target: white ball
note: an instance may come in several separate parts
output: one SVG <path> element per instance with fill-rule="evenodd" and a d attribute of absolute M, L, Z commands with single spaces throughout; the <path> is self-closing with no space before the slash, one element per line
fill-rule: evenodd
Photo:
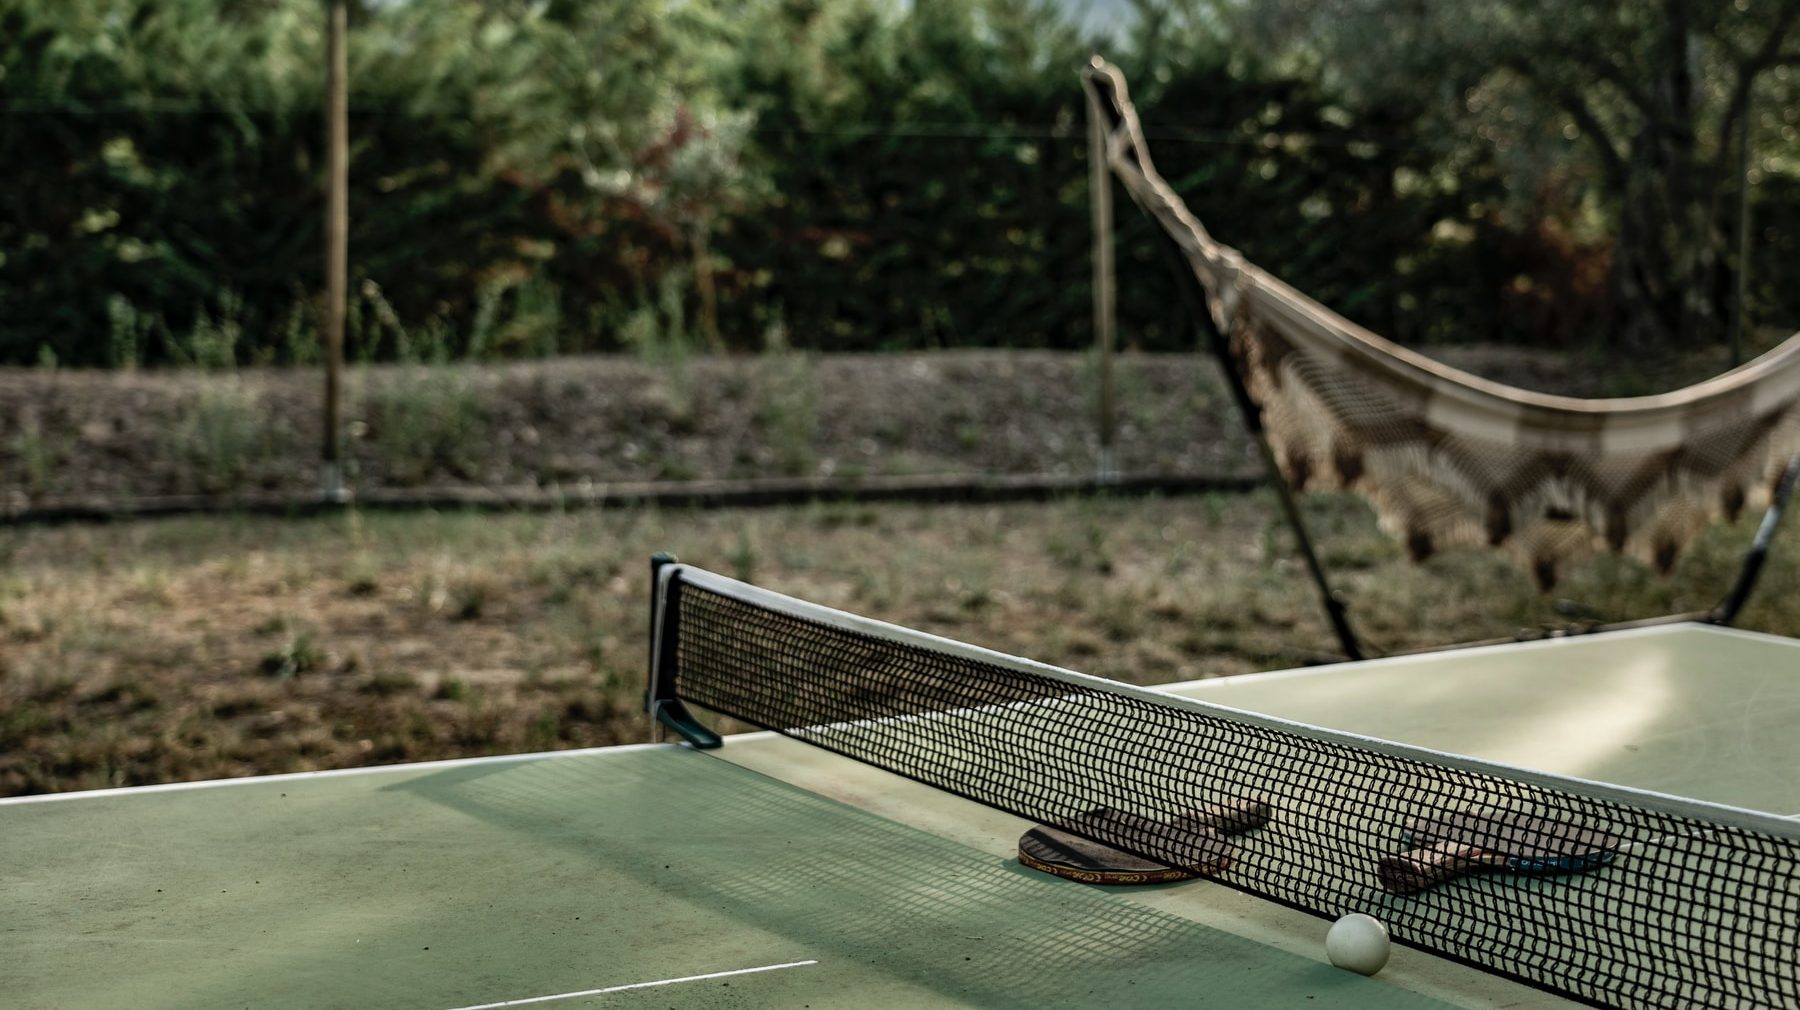
<path fill-rule="evenodd" d="M 1377 919 L 1364 913 L 1350 913 L 1338 919 L 1330 928 L 1326 937 L 1326 952 L 1330 963 L 1337 967 L 1365 975 L 1374 975 L 1387 963 L 1390 953 L 1390 943 L 1386 927 Z"/>

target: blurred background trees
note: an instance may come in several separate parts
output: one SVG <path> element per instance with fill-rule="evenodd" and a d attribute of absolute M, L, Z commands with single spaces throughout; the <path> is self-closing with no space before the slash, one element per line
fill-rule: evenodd
<path fill-rule="evenodd" d="M 1129 72 L 1162 168 L 1219 236 L 1351 317 L 1407 342 L 1496 341 L 1686 349 L 1719 344 L 1735 280 L 1739 123 L 1752 126 L 1751 322 L 1800 323 L 1800 140 L 1795 131 L 1799 0 L 1639 0 L 1606 6 L 1515 0 L 1468 9 L 1379 0 L 1066 0 L 358 0 L 351 37 L 353 359 L 500 358 L 671 345 L 749 350 L 778 345 L 838 350 L 964 346 L 1085 347 L 1089 342 L 1087 188 L 1079 65 L 1099 49 Z M 306 363 L 315 353 L 322 250 L 323 18 L 318 0 L 0 0 L 0 364 Z M 1193 339 L 1147 225 L 1120 214 L 1121 335 L 1141 347 L 1189 348 Z"/>
<path fill-rule="evenodd" d="M 1633 347 L 1718 341 L 1731 309 L 1734 240 L 1746 142 L 1751 179 L 1774 172 L 1791 179 L 1799 146 L 1794 111 L 1800 91 L 1800 0 L 1628 0 L 1599 4 L 1522 0 L 1468 6 L 1419 4 L 1410 0 L 1273 0 L 1243 9 L 1245 36 L 1318 69 L 1360 103 L 1413 105 L 1431 111 L 1430 132 L 1492 149 L 1502 165 L 1516 228 L 1534 218 L 1608 254 L 1603 332 Z"/>

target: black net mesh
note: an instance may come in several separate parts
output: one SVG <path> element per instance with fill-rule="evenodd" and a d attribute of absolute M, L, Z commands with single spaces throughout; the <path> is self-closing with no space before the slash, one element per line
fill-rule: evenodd
<path fill-rule="evenodd" d="M 660 648 L 672 662 L 674 696 L 1034 821 L 1065 828 L 1175 867 L 1186 863 L 1195 839 L 1155 825 L 1185 812 L 1253 798 L 1273 808 L 1270 823 L 1236 837 L 1224 884 L 1327 918 L 1359 910 L 1383 920 L 1395 940 L 1599 1006 L 1800 1006 L 1795 950 L 1800 931 L 1800 845 L 1784 834 L 1731 822 L 1731 811 L 1444 758 L 1327 731 L 1270 723 L 1207 706 L 932 642 L 928 637 L 834 621 L 769 594 L 738 593 L 675 580 L 679 618 L 664 621 Z M 1486 867 L 1462 844 L 1432 854 L 1423 848 L 1445 816 L 1462 817 L 1462 843 L 1530 849 L 1538 856 L 1516 870 L 1578 870 L 1543 874 Z M 1456 873 L 1453 879 L 1407 894 L 1408 867 Z M 1080 816 L 1100 807 L 1139 815 L 1098 820 Z"/>

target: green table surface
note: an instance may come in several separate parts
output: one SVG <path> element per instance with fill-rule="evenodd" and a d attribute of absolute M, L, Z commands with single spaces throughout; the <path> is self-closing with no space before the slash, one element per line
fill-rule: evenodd
<path fill-rule="evenodd" d="M 1022 870 L 1010 856 L 1025 822 L 770 734 L 749 734 L 710 754 L 665 744 L 0 801 L 0 1005 L 15 1008 L 465 1008 L 496 1005 L 559 1007 L 1562 1007 L 1539 992 L 1406 948 L 1374 979 L 1331 968 L 1323 959 L 1324 921 L 1204 881 L 1137 889 L 1091 888 Z M 1799 757 L 1800 646 L 1764 635 L 1680 627 L 1175 685 L 1173 691 L 1239 707 L 1562 772 L 1768 810 L 1800 810 L 1800 787 L 1788 771 Z"/>

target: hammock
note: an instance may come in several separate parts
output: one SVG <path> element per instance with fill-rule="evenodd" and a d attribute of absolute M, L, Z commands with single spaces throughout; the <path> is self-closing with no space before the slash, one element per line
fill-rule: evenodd
<path fill-rule="evenodd" d="M 1633 398 L 1583 399 L 1521 390 L 1446 366 L 1375 335 L 1299 292 L 1214 239 L 1155 169 L 1120 71 L 1097 59 L 1083 77 L 1091 97 L 1107 115 L 1106 158 L 1115 177 L 1173 241 L 1204 292 L 1208 311 L 1258 412 L 1282 477 L 1295 489 L 1344 488 L 1370 499 L 1386 529 L 1419 560 L 1445 548 L 1483 544 L 1503 547 L 1547 589 L 1567 564 L 1603 548 L 1637 557 L 1665 572 L 1709 522 L 1767 504 L 1788 459 L 1800 449 L 1800 333 L 1747 365 L 1682 390 Z"/>

